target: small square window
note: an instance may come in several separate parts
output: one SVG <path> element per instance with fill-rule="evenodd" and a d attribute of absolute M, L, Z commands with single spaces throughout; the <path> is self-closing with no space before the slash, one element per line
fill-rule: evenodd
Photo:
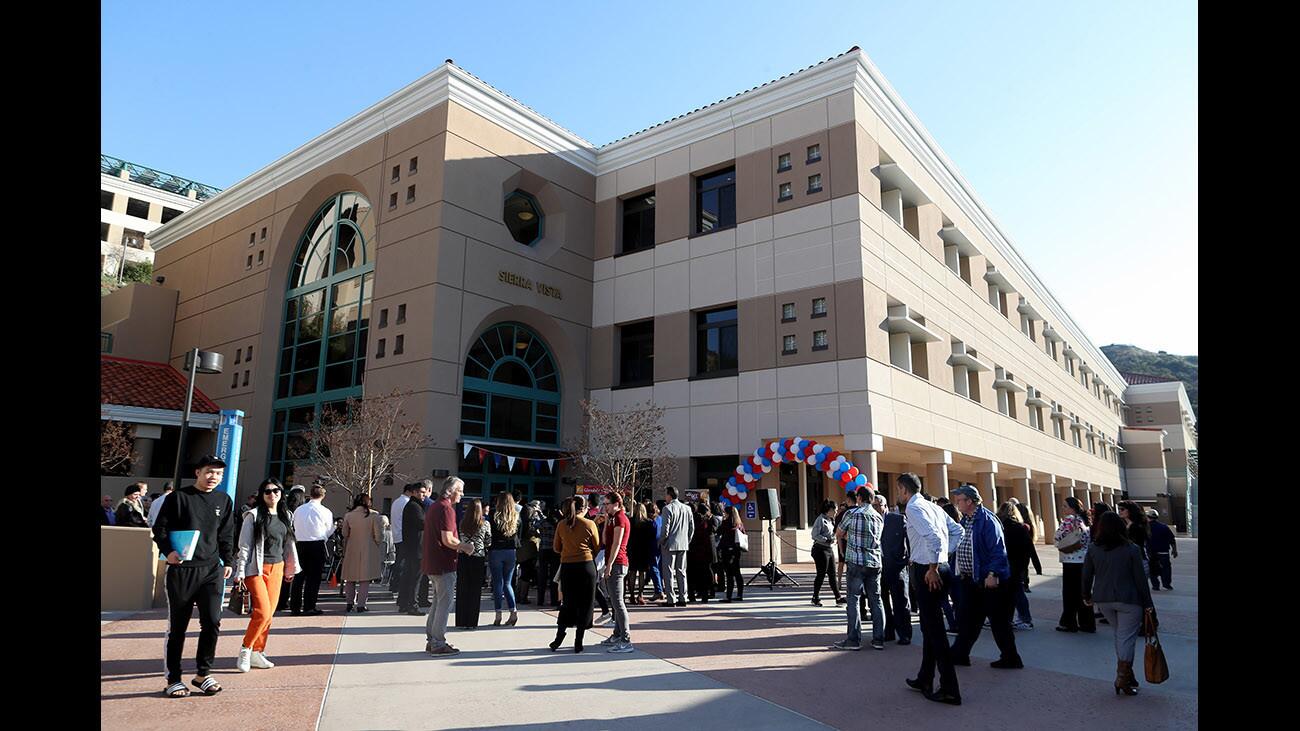
<path fill-rule="evenodd" d="M 397 204 L 398 194 L 395 192 L 390 194 L 389 205 L 390 210 L 396 208 Z"/>
<path fill-rule="evenodd" d="M 231 388 L 237 388 L 239 384 L 239 371 L 234 372 L 232 381 Z"/>
<path fill-rule="evenodd" d="M 796 312 L 794 303 L 786 303 L 782 305 L 782 322 L 791 322 L 796 320 Z"/>
<path fill-rule="evenodd" d="M 251 362 L 253 355 L 253 346 L 249 345 L 247 349 L 247 353 L 245 357 L 245 362 Z"/>
<path fill-rule="evenodd" d="M 255 244 L 256 237 L 256 233 L 254 232 L 250 232 L 249 241 L 249 246 L 251 246 Z"/>
<path fill-rule="evenodd" d="M 418 157 L 412 157 L 409 162 L 409 174 L 413 174 L 417 173 L 418 169 Z"/>
<path fill-rule="evenodd" d="M 779 155 L 777 172 L 782 172 L 790 170 L 792 166 L 789 152 Z"/>
<path fill-rule="evenodd" d="M 779 185 L 778 201 L 786 201 L 792 199 L 792 184 L 787 182 Z"/>
<path fill-rule="evenodd" d="M 251 270 L 253 263 L 253 255 L 249 254 L 247 258 L 246 265 L 246 270 Z"/>
<path fill-rule="evenodd" d="M 820 147 L 819 143 L 808 147 L 807 150 L 807 156 L 806 163 L 813 163 L 821 160 Z"/>
<path fill-rule="evenodd" d="M 382 329 L 388 326 L 388 308 L 382 308 L 380 312 L 379 322 L 378 327 Z"/>
<path fill-rule="evenodd" d="M 392 169 L 391 182 L 398 182 L 400 178 L 400 165 L 394 165 Z"/>
<path fill-rule="evenodd" d="M 257 264 L 260 265 L 264 262 L 264 250 L 259 250 L 257 254 Z"/>
<path fill-rule="evenodd" d="M 385 353 L 386 339 L 380 338 L 377 343 L 376 358 L 381 358 L 385 357 Z"/>
<path fill-rule="evenodd" d="M 827 306 L 825 297 L 820 297 L 812 299 L 812 317 L 816 318 L 821 317 L 825 317 L 827 314 Z"/>
<path fill-rule="evenodd" d="M 406 319 L 406 304 L 399 304 L 397 311 L 396 320 L 396 324 L 401 324 L 405 323 Z"/>
<path fill-rule="evenodd" d="M 416 186 L 412 185 L 408 187 L 406 193 L 406 202 L 409 203 L 415 201 L 415 187 Z"/>
<path fill-rule="evenodd" d="M 128 198 L 128 202 L 126 211 L 126 215 L 147 220 L 149 212 L 150 204 L 146 201 L 133 198 Z"/>
<path fill-rule="evenodd" d="M 828 348 L 828 338 L 826 330 L 814 331 L 813 340 L 813 350 L 823 350 Z"/>
<path fill-rule="evenodd" d="M 822 177 L 819 173 L 808 177 L 808 188 L 807 192 L 811 194 L 812 193 L 820 192 L 822 189 Z"/>
<path fill-rule="evenodd" d="M 393 355 L 399 355 L 404 353 L 404 335 L 397 335 L 394 344 Z"/>
<path fill-rule="evenodd" d="M 783 354 L 797 353 L 797 339 L 795 335 L 785 335 L 783 338 Z"/>
<path fill-rule="evenodd" d="M 236 350 L 236 354 L 235 356 L 234 363 L 237 364 L 241 363 L 241 360 L 243 352 L 242 348 Z"/>
<path fill-rule="evenodd" d="M 267 227 L 262 227 L 260 233 L 260 240 L 266 240 L 268 231 Z"/>
<path fill-rule="evenodd" d="M 242 386 L 246 387 L 249 385 L 250 371 L 246 369 L 243 374 Z"/>

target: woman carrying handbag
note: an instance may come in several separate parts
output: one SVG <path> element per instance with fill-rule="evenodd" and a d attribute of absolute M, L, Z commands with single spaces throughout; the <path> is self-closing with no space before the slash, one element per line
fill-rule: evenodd
<path fill-rule="evenodd" d="M 736 592 L 735 601 L 743 601 L 744 582 L 740 572 L 740 555 L 748 550 L 748 536 L 737 509 L 733 505 L 727 509 L 727 516 L 720 529 L 719 549 L 722 553 L 722 558 L 726 580 L 726 597 L 722 602 L 732 602 L 733 584 Z"/>
<path fill-rule="evenodd" d="M 1088 554 L 1091 541 L 1087 511 L 1078 499 L 1072 496 L 1065 499 L 1062 524 L 1055 534 L 1055 543 L 1059 553 L 1063 571 L 1062 582 L 1062 598 L 1063 610 L 1056 631 L 1096 633 L 1096 622 L 1092 609 L 1084 605 L 1082 600 L 1083 578 L 1083 564 Z"/>
<path fill-rule="evenodd" d="M 1154 610 L 1147 575 L 1143 573 L 1141 549 L 1127 538 L 1125 522 L 1116 513 L 1108 512 L 1101 516 L 1095 545 L 1087 553 L 1083 567 L 1083 602 L 1090 607 L 1094 604 L 1106 617 L 1114 630 L 1117 667 L 1114 687 L 1117 695 L 1137 695 L 1138 684 L 1132 670 L 1138 632 L 1145 620 L 1153 623 L 1150 632 L 1154 636 Z"/>

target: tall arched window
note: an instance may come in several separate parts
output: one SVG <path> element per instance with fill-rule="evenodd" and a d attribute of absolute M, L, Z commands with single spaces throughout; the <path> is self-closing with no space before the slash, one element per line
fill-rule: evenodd
<path fill-rule="evenodd" d="M 333 197 L 316 212 L 299 240 L 286 291 L 267 473 L 287 482 L 292 478 L 295 460 L 302 460 L 309 453 L 302 432 L 312 426 L 322 406 L 361 396 L 373 284 L 375 223 L 370 203 L 360 193 L 348 192 Z"/>
<path fill-rule="evenodd" d="M 555 480 L 552 468 L 541 469 L 545 460 L 555 458 L 558 445 L 560 392 L 559 375 L 549 348 L 533 330 L 519 323 L 503 323 L 491 327 L 476 339 L 465 360 L 460 433 L 465 441 L 488 445 L 499 451 L 530 459 L 526 465 L 519 459 L 513 467 L 488 453 L 484 458 L 472 453 L 459 462 L 460 475 L 466 482 L 466 495 L 492 495 L 504 489 L 513 489 L 528 497 L 549 497 L 554 495 Z"/>

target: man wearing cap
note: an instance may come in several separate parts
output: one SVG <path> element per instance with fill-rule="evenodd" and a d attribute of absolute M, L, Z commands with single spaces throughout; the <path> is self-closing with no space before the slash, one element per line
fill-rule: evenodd
<path fill-rule="evenodd" d="M 225 462 L 211 455 L 199 459 L 195 472 L 196 484 L 178 489 L 165 501 L 152 529 L 155 544 L 166 557 L 167 567 L 164 580 L 169 610 L 169 625 L 165 648 L 165 664 L 168 685 L 163 693 L 169 697 L 185 697 L 191 693 L 181 681 L 181 659 L 186 633 L 196 603 L 201 627 L 196 654 L 197 675 L 190 683 L 207 695 L 214 695 L 223 689 L 209 674 L 217 645 L 225 580 L 231 576 L 234 556 L 234 505 L 229 495 L 216 489 L 224 474 Z M 184 561 L 170 540 L 173 531 L 198 531 L 197 543 L 190 558 Z"/>
<path fill-rule="evenodd" d="M 1172 590 L 1171 581 L 1171 551 L 1173 559 L 1177 557 L 1177 548 L 1174 533 L 1166 524 L 1160 522 L 1158 510 L 1148 508 L 1146 512 L 1149 519 L 1150 536 L 1148 540 L 1147 547 L 1150 558 L 1149 564 L 1150 578 L 1152 589 L 1159 591 L 1161 581 L 1166 590 Z"/>
<path fill-rule="evenodd" d="M 1015 596 L 1001 523 L 994 514 L 982 506 L 979 492 L 972 485 L 962 485 L 952 491 L 952 503 L 962 515 L 963 537 L 957 548 L 957 571 L 961 585 L 957 615 L 960 630 L 952 651 L 954 665 L 970 666 L 969 652 L 980 636 L 986 616 L 1001 656 L 989 665 L 996 669 L 1019 669 L 1024 667 L 1017 650 L 1011 624 Z"/>

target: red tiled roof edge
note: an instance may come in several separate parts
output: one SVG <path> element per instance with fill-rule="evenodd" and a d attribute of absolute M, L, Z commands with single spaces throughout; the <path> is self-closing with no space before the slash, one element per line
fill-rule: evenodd
<path fill-rule="evenodd" d="M 1121 372 L 1121 374 L 1129 385 L 1138 385 L 1154 383 L 1177 382 L 1181 379 L 1126 372 Z"/>
<path fill-rule="evenodd" d="M 105 355 L 101 355 L 101 404 L 109 404 L 180 411 L 184 408 L 183 400 L 188 379 L 169 364 Z M 175 386 L 179 391 L 178 403 L 160 403 L 157 399 L 151 402 L 137 394 L 130 394 L 129 389 L 142 387 L 166 387 Z M 220 407 L 196 386 L 192 408 L 193 413 L 220 413 Z M 168 399 L 178 394 L 172 393 L 155 394 L 148 394 L 161 399 Z M 137 383 L 127 383 L 122 374 L 134 375 Z M 108 363 L 122 366 L 117 368 L 103 368 Z"/>

